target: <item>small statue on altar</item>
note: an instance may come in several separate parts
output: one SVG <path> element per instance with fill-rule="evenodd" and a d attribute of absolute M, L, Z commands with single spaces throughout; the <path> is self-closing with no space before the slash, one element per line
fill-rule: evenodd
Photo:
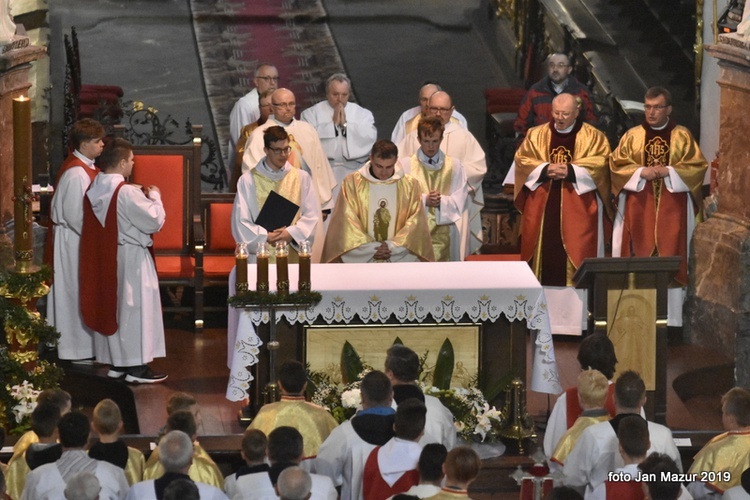
<path fill-rule="evenodd" d="M 10 13 L 10 0 L 0 0 L 0 46 L 10 43 L 13 39 L 16 32 L 16 26 Z"/>

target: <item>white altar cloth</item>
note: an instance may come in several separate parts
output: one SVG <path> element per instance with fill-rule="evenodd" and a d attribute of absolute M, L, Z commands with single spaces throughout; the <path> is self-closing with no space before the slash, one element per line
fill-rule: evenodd
<path fill-rule="evenodd" d="M 402 323 L 417 322 L 458 323 L 465 314 L 474 322 L 496 321 L 503 315 L 510 321 L 525 321 L 533 339 L 531 390 L 553 394 L 563 392 L 559 382 L 546 300 L 542 287 L 525 262 L 472 261 L 468 262 L 332 264 L 313 264 L 311 272 L 312 289 L 321 293 L 323 299 L 311 308 L 278 310 L 276 314 L 277 323 L 283 317 L 290 323 L 311 323 L 321 320 L 328 324 L 358 320 L 364 323 L 384 323 L 392 316 Z M 233 402 L 245 399 L 252 376 L 246 367 L 256 364 L 262 343 L 253 326 L 270 321 L 268 310 L 241 310 L 236 339 L 227 339 L 234 348 L 229 360 L 230 374 L 226 397 Z M 298 265 L 289 265 L 290 290 L 297 291 Z M 251 263 L 248 267 L 248 281 L 251 288 L 255 287 L 256 265 Z M 270 289 L 275 290 L 276 272 L 273 263 L 269 268 Z M 234 291 L 234 271 L 230 276 L 229 291 Z"/>

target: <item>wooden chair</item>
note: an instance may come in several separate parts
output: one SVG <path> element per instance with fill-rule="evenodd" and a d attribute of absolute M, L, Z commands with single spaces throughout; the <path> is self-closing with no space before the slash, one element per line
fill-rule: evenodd
<path fill-rule="evenodd" d="M 202 195 L 200 200 L 201 208 L 200 213 L 205 237 L 203 250 L 200 254 L 200 260 L 196 259 L 196 267 L 201 267 L 202 283 L 201 294 L 208 287 L 216 286 L 227 287 L 229 274 L 235 264 L 235 242 L 231 229 L 231 216 L 234 199 L 234 193 L 212 193 Z M 221 311 L 226 310 L 226 303 L 219 306 L 207 306 L 204 300 L 204 311 Z"/>
<path fill-rule="evenodd" d="M 163 311 L 193 312 L 196 333 L 203 329 L 203 285 L 202 266 L 197 265 L 202 259 L 204 239 L 199 210 L 201 187 L 201 141 L 202 125 L 192 126 L 192 141 L 183 145 L 134 145 L 134 166 L 130 181 L 144 186 L 155 185 L 159 187 L 167 218 L 162 230 L 153 236 L 156 268 L 161 288 L 171 294 L 170 299 L 177 296 L 187 288 L 195 289 L 193 305 L 181 305 L 184 300 L 174 299 L 172 304 L 163 304 Z M 124 127 L 117 125 L 114 134 L 124 136 Z"/>

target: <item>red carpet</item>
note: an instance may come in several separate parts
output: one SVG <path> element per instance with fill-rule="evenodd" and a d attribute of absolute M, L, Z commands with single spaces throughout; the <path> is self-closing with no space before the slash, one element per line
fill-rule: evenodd
<path fill-rule="evenodd" d="M 302 110 L 324 98 L 324 80 L 334 72 L 343 71 L 343 65 L 328 26 L 322 21 L 327 14 L 319 0 L 190 0 L 194 29 L 203 71 L 203 82 L 208 98 L 223 157 L 227 156 L 229 114 L 235 102 L 252 88 L 253 71 L 259 62 L 270 62 L 278 68 L 281 79 L 279 86 L 291 89 L 296 95 L 298 116 Z"/>

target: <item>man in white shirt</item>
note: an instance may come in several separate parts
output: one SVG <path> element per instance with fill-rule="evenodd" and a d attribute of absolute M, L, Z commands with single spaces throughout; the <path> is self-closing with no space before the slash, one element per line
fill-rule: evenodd
<path fill-rule="evenodd" d="M 429 116 L 429 98 L 436 92 L 442 90 L 438 83 L 430 81 L 426 81 L 421 87 L 419 93 L 419 106 L 411 108 L 402 113 L 395 126 L 391 136 L 392 143 L 398 144 L 407 135 L 416 129 L 422 118 Z M 453 122 L 459 124 L 463 129 L 468 129 L 466 119 L 458 111 L 454 111 L 450 119 Z"/>
<path fill-rule="evenodd" d="M 315 127 L 339 186 L 345 177 L 356 170 L 367 161 L 369 153 L 377 137 L 377 132 L 371 112 L 355 103 L 349 101 L 351 90 L 351 82 L 344 74 L 335 73 L 326 82 L 326 99 L 302 112 L 300 118 Z M 338 189 L 334 189 L 334 199 L 338 194 Z"/>
<path fill-rule="evenodd" d="M 230 137 L 228 147 L 228 165 L 234 165 L 234 158 L 238 139 L 240 138 L 243 127 L 258 120 L 260 116 L 259 99 L 259 95 L 269 90 L 274 90 L 278 88 L 279 75 L 275 66 L 267 63 L 262 63 L 257 66 L 253 80 L 254 88 L 236 102 L 230 114 Z"/>
<path fill-rule="evenodd" d="M 565 477 L 564 481 L 566 485 L 576 488 L 581 492 L 585 490 L 587 497 L 608 478 L 608 473 L 624 466 L 623 460 L 619 453 L 619 442 L 617 438 L 617 429 L 621 420 L 630 414 L 638 415 L 646 401 L 645 384 L 639 375 L 632 371 L 622 373 L 615 383 L 615 402 L 617 414 L 613 419 L 588 427 L 582 434 L 568 457 L 563 470 Z M 670 430 L 665 426 L 648 421 L 650 443 L 649 454 L 656 452 L 665 453 L 674 460 L 680 470 L 682 470 L 680 454 L 676 447 Z"/>

